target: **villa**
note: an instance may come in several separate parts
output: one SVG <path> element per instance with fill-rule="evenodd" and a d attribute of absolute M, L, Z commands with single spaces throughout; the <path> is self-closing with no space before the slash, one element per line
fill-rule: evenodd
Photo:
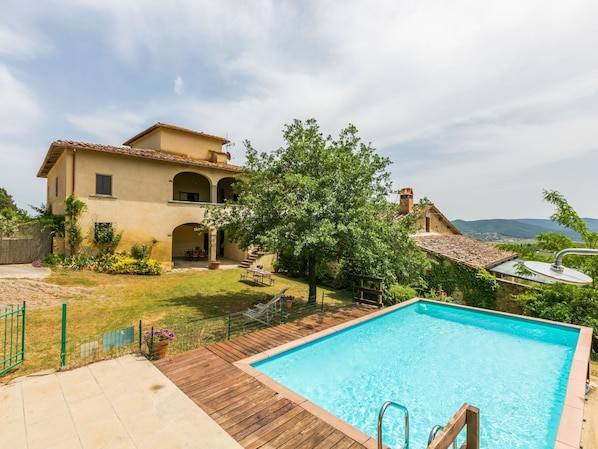
<path fill-rule="evenodd" d="M 238 262 L 245 258 L 246 252 L 230 241 L 223 230 L 205 228 L 203 232 L 194 230 L 201 226 L 207 205 L 221 205 L 234 199 L 232 186 L 236 176 L 242 172 L 242 167 L 229 164 L 230 154 L 224 150 L 229 141 L 225 138 L 162 123 L 157 123 L 127 140 L 122 147 L 61 140 L 52 143 L 36 176 L 47 179 L 47 201 L 55 214 L 65 214 L 64 200 L 74 194 L 88 206 L 78 221 L 85 239 L 81 246 L 91 248 L 95 231 L 99 228 L 112 227 L 118 233 L 122 232 L 122 238 L 117 250 L 129 250 L 134 244 L 147 245 L 151 250 L 151 257 L 161 262 L 165 270 L 173 268 L 175 259 L 190 257 L 213 261 L 222 258 Z M 67 249 L 63 241 L 55 239 L 54 252 L 65 253 Z"/>

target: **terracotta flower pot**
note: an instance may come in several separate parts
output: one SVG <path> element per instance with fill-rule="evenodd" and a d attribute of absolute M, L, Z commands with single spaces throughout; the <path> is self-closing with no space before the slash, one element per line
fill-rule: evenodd
<path fill-rule="evenodd" d="M 151 341 L 148 341 L 147 344 L 151 352 L 152 360 L 156 360 L 164 358 L 166 356 L 170 340 L 164 340 L 160 341 L 158 340 L 154 340 L 152 345 Z"/>
<path fill-rule="evenodd" d="M 210 262 L 210 269 L 219 269 L 220 265 L 221 262 L 217 260 L 213 260 L 211 261 Z"/>

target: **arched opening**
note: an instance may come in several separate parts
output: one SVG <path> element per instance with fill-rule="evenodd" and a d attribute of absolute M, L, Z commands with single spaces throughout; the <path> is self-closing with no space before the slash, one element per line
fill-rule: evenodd
<path fill-rule="evenodd" d="M 218 182 L 217 191 L 217 202 L 220 203 L 229 202 L 233 202 L 237 200 L 237 197 L 233 190 L 233 184 L 238 181 L 233 178 L 223 178 Z"/>
<path fill-rule="evenodd" d="M 201 231 L 194 230 L 203 226 L 198 223 L 186 223 L 175 228 L 172 233 L 172 259 L 175 267 L 188 266 L 205 267 L 209 258 L 209 230 L 206 228 Z"/>
<path fill-rule="evenodd" d="M 189 172 L 181 172 L 174 177 L 173 182 L 173 201 L 198 202 L 210 202 L 210 183 L 208 179 L 200 174 Z"/>

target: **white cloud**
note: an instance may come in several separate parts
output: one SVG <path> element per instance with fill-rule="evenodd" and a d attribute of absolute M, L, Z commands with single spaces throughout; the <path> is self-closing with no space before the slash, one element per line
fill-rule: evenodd
<path fill-rule="evenodd" d="M 184 88 L 183 81 L 180 75 L 177 75 L 177 76 L 174 81 L 174 93 L 179 96 L 184 92 Z"/>
<path fill-rule="evenodd" d="M 147 123 L 147 118 L 141 114 L 133 113 L 114 107 L 99 111 L 94 111 L 86 115 L 77 115 L 67 114 L 66 119 L 80 130 L 96 139 L 92 142 L 119 146 L 123 142 L 137 133 L 151 125 Z M 65 136 L 65 140 L 72 137 Z"/>
<path fill-rule="evenodd" d="M 34 55 L 34 44 L 31 36 L 20 34 L 0 23 L 0 56 L 17 58 L 30 57 Z"/>
<path fill-rule="evenodd" d="M 15 134 L 26 131 L 31 127 L 38 118 L 40 114 L 40 109 L 35 96 L 31 90 L 23 83 L 14 78 L 14 77 L 7 68 L 0 64 L 0 105 L 0 135 Z"/>
<path fill-rule="evenodd" d="M 594 32 L 598 3 L 593 0 L 506 0 L 499 2 L 426 0 L 411 2 L 384 0 L 371 4 L 352 0 L 310 1 L 223 1 L 93 0 L 57 0 L 48 6 L 15 0 L 9 18 L 0 19 L 0 56 L 21 57 L 19 71 L 0 62 L 0 93 L 9 95 L 0 106 L 0 131 L 24 130 L 38 102 L 44 105 L 44 129 L 35 131 L 37 135 L 52 135 L 58 128 L 63 138 L 82 135 L 101 143 L 117 144 L 158 120 L 225 136 L 236 142 L 234 163 L 242 163 L 242 140 L 249 138 L 258 150 L 272 150 L 282 144 L 282 127 L 294 118 L 316 117 L 325 133 L 335 135 L 350 122 L 356 124 L 361 136 L 394 160 L 392 171 L 399 187 L 411 182 L 413 188 L 438 204 L 451 218 L 464 217 L 468 203 L 472 214 L 506 216 L 523 204 L 540 204 L 540 195 L 546 181 L 560 178 L 567 187 L 578 175 L 558 172 L 593 153 L 598 105 L 598 60 L 598 34 Z M 64 56 L 60 63 L 78 58 L 66 66 L 42 58 L 40 43 Z M 37 76 L 50 84 L 26 86 L 22 80 L 47 72 L 51 77 Z M 595 189 L 578 179 L 580 197 Z"/>

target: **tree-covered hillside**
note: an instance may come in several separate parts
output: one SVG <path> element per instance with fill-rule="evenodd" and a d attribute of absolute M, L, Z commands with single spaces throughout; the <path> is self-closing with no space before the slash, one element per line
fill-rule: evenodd
<path fill-rule="evenodd" d="M 576 241 L 580 239 L 578 234 L 553 222 L 548 219 L 490 219 L 488 220 L 476 220 L 472 221 L 456 220 L 452 222 L 463 234 L 479 240 L 488 241 L 499 241 L 519 239 L 535 239 L 538 234 L 549 232 L 561 233 Z M 588 218 L 583 218 L 591 231 L 598 231 L 598 219 Z"/>

